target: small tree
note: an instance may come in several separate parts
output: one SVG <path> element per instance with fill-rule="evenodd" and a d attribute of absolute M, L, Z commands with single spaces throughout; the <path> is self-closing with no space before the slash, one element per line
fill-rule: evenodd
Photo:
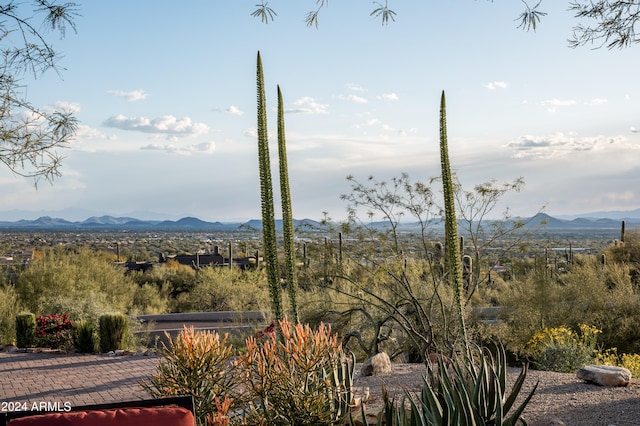
<path fill-rule="evenodd" d="M 24 6 L 11 1 L 0 6 L 0 120 L 0 161 L 14 173 L 20 176 L 33 178 L 36 185 L 41 178 L 51 181 L 55 177 L 60 175 L 59 168 L 62 157 L 55 150 L 65 147 L 77 132 L 77 121 L 70 111 L 60 110 L 50 112 L 29 103 L 22 92 L 24 85 L 20 79 L 29 72 L 35 79 L 50 68 L 59 71 L 57 63 L 59 55 L 45 38 L 42 32 L 50 29 L 58 31 L 64 37 L 68 26 L 75 30 L 74 17 L 78 15 L 76 3 L 57 4 L 53 1 L 45 0 L 34 0 L 35 11 L 32 16 L 24 16 Z M 33 21 L 36 17 L 41 19 L 39 25 Z"/>

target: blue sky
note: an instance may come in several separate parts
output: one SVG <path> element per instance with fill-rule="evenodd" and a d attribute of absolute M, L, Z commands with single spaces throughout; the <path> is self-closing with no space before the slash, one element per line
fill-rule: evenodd
<path fill-rule="evenodd" d="M 640 63 L 639 46 L 620 50 L 569 49 L 566 41 L 575 22 L 564 1 L 544 1 L 541 9 L 548 13 L 535 33 L 518 30 L 516 19 L 524 5 L 513 1 L 392 1 L 397 21 L 385 27 L 368 15 L 374 6 L 368 0 L 334 1 L 321 13 L 319 29 L 305 27 L 303 15 L 314 7 L 315 1 L 270 1 L 279 16 L 267 26 L 251 16 L 256 1 L 194 0 L 180 4 L 155 0 L 80 2 L 77 31 L 60 40 L 52 33 L 53 47 L 63 53 L 61 75 L 51 72 L 36 81 L 26 80 L 28 100 L 39 106 L 73 108 L 82 124 L 76 139 L 64 152 L 62 177 L 34 188 L 32 182 L 0 170 L 0 220 L 37 217 L 44 214 L 80 221 L 91 215 L 133 216 L 147 219 L 195 216 L 205 220 L 234 221 L 260 217 L 256 135 L 255 53 L 261 52 L 270 111 L 269 132 L 275 136 L 276 87 L 279 83 L 284 95 L 291 188 L 295 218 L 345 217 L 345 205 L 338 197 L 349 190 L 347 174 L 363 180 L 370 175 L 383 180 L 407 172 L 413 180 L 426 180 L 439 174 L 438 117 L 440 92 L 446 90 L 451 163 L 466 187 L 491 180 L 510 181 L 522 175 L 526 183 L 524 190 L 503 200 L 516 215 L 533 215 L 545 204 L 550 215 L 566 215 L 605 210 L 626 210 L 640 208 L 640 87 L 636 82 Z M 274 139 L 270 152 L 277 153 Z"/>

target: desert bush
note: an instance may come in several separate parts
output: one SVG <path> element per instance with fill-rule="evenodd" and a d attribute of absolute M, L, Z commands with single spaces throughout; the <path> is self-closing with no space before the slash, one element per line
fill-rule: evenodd
<path fill-rule="evenodd" d="M 13 287 L 14 286 L 8 285 L 4 286 L 0 285 L 0 344 L 11 344 L 15 342 L 16 334 L 16 317 L 20 310 L 20 306 L 18 300 L 18 296 Z"/>
<path fill-rule="evenodd" d="M 152 285 L 162 291 L 167 291 L 171 299 L 176 299 L 179 295 L 189 293 L 194 287 L 196 283 L 196 271 L 190 266 L 180 264 L 174 260 L 169 260 L 165 263 L 159 264 L 144 272 L 139 272 L 131 274 L 132 279 L 140 286 L 147 284 Z"/>
<path fill-rule="evenodd" d="M 493 329 L 500 333 L 499 337 L 509 351 L 521 352 L 529 339 L 540 329 L 566 326 L 577 330 L 581 323 L 591 324 L 603 332 L 598 337 L 602 347 L 616 347 L 627 353 L 640 352 L 640 304 L 631 284 L 628 266 L 615 264 L 602 266 L 594 259 L 585 259 L 571 265 L 566 274 L 553 275 L 539 267 L 517 281 L 512 281 L 507 289 L 499 298 L 499 303 L 503 308 L 502 320 L 506 326 Z"/>
<path fill-rule="evenodd" d="M 142 284 L 144 285 L 137 286 L 134 293 L 132 311 L 144 314 L 159 314 L 168 312 L 169 306 L 169 302 L 168 295 L 164 288 L 158 288 L 157 286 L 150 284 Z"/>
<path fill-rule="evenodd" d="M 112 314 L 105 314 L 100 317 L 99 321 L 100 351 L 104 353 L 117 350 L 123 348 L 123 342 L 128 330 L 128 317 L 123 314 L 116 313 Z"/>
<path fill-rule="evenodd" d="M 175 339 L 168 336 L 168 343 L 163 345 L 162 354 L 164 358 L 158 365 L 154 374 L 146 381 L 141 382 L 142 387 L 154 398 L 178 395 L 192 395 L 194 399 L 196 416 L 199 425 L 205 425 L 208 417 L 214 418 L 223 417 L 227 411 L 232 410 L 239 404 L 240 399 L 234 396 L 235 387 L 237 383 L 237 378 L 232 369 L 231 358 L 234 353 L 233 348 L 227 344 L 227 335 L 221 336 L 215 332 L 197 332 L 191 327 L 183 329 Z M 230 398 L 225 403 L 225 397 Z"/>
<path fill-rule="evenodd" d="M 36 329 L 36 316 L 32 313 L 21 313 L 16 316 L 16 343 L 18 347 L 23 348 L 32 347 L 35 343 L 36 337 L 35 333 Z"/>
<path fill-rule="evenodd" d="M 537 384 L 529 394 L 523 397 L 519 395 L 528 370 L 525 365 L 509 391 L 506 385 L 507 360 L 504 350 L 500 346 L 495 353 L 486 348 L 474 348 L 471 356 L 453 360 L 449 366 L 440 357 L 437 365 L 430 365 L 420 396 L 416 398 L 407 393 L 404 399 L 398 404 L 390 399 L 383 390 L 385 405 L 380 419 L 387 426 L 422 425 L 455 426 L 463 424 L 492 425 L 515 425 L 520 421 L 520 417 L 536 390 Z"/>
<path fill-rule="evenodd" d="M 42 303 L 43 312 L 66 313 L 75 320 L 85 320 L 93 323 L 96 328 L 98 326 L 100 316 L 107 313 L 114 312 L 104 293 L 98 292 L 90 292 L 87 296 L 79 299 L 74 296 L 60 294 L 52 297 Z"/>
<path fill-rule="evenodd" d="M 131 306 L 135 289 L 135 285 L 129 277 L 125 275 L 125 270 L 115 265 L 110 255 L 82 248 L 77 250 L 69 251 L 62 249 L 50 249 L 34 259 L 30 264 L 20 275 L 15 286 L 21 302 L 29 311 L 37 313 L 55 312 L 50 306 L 51 301 L 61 296 L 67 299 L 81 303 L 88 299 L 96 297 L 113 311 L 127 312 Z"/>
<path fill-rule="evenodd" d="M 307 325 L 294 325 L 285 319 L 280 322 L 281 336 L 276 335 L 275 330 L 263 334 L 260 339 L 249 337 L 246 342 L 246 352 L 237 358 L 235 366 L 252 404 L 245 408 L 245 420 L 250 424 L 288 425 L 333 425 L 345 420 L 349 414 L 352 397 L 351 389 L 355 359 L 344 353 L 336 335 L 332 334 L 329 326 L 322 324 L 314 331 Z"/>
<path fill-rule="evenodd" d="M 84 320 L 79 320 L 74 325 L 73 333 L 74 345 L 76 352 L 83 353 L 93 353 L 96 348 L 96 341 L 95 328 L 92 322 Z"/>
<path fill-rule="evenodd" d="M 525 347 L 524 354 L 529 357 L 536 368 L 543 370 L 572 373 L 593 361 L 597 341 L 597 337 L 601 330 L 581 323 L 579 334 L 566 327 L 546 328 L 534 334 Z"/>
<path fill-rule="evenodd" d="M 269 305 L 268 293 L 264 271 L 260 270 L 243 271 L 238 269 L 207 267 L 198 271 L 194 287 L 189 292 L 179 295 L 174 302 L 173 312 L 202 311 L 231 311 L 264 310 L 268 309 Z"/>

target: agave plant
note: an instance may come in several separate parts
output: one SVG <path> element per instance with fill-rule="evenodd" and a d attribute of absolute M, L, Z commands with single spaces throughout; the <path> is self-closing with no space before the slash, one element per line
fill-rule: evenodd
<path fill-rule="evenodd" d="M 387 426 L 416 425 L 447 426 L 496 425 L 511 426 L 521 421 L 526 424 L 522 418 L 522 413 L 536 391 L 537 383 L 521 403 L 516 406 L 516 400 L 522 389 L 527 373 L 527 365 L 523 366 L 517 379 L 509 391 L 506 381 L 507 363 L 503 346 L 498 346 L 495 354 L 486 348 L 475 347 L 470 353 L 471 357 L 465 356 L 448 364 L 440 358 L 437 365 L 431 365 L 426 376 L 419 399 L 406 394 L 399 405 L 389 399 L 388 394 L 383 391 L 385 402 L 384 409 L 379 418 L 379 425 L 384 421 Z"/>

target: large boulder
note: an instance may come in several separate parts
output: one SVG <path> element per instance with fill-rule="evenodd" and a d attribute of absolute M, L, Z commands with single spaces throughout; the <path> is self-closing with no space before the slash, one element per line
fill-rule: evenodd
<path fill-rule="evenodd" d="M 631 372 L 626 368 L 614 366 L 593 365 L 589 365 L 580 369 L 577 373 L 577 378 L 588 382 L 603 386 L 614 387 L 624 387 L 628 386 L 631 379 Z"/>
<path fill-rule="evenodd" d="M 386 374 L 390 374 L 392 372 L 390 359 L 387 353 L 382 352 L 373 356 L 363 363 L 361 370 L 361 376 L 374 376 Z"/>

